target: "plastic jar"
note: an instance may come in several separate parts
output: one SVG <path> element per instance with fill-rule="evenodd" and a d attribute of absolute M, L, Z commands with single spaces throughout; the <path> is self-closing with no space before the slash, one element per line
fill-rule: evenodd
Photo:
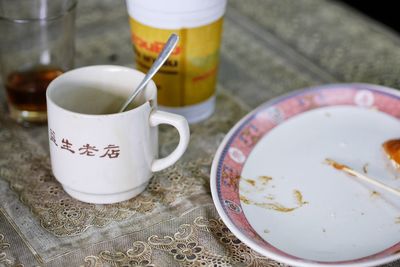
<path fill-rule="evenodd" d="M 223 20 L 227 0 L 126 0 L 130 21 L 131 30 L 137 68 L 143 72 L 147 71 L 157 56 L 171 33 L 179 34 L 180 40 L 170 57 L 154 78 L 158 89 L 158 101 L 160 109 L 184 115 L 191 124 L 207 118 L 213 113 L 215 105 L 215 91 L 219 61 L 219 54 Z"/>

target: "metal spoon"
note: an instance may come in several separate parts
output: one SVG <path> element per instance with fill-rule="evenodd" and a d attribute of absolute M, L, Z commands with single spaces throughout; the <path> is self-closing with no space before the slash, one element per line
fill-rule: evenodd
<path fill-rule="evenodd" d="M 136 97 L 146 86 L 148 83 L 161 67 L 172 52 L 177 43 L 179 39 L 179 36 L 175 34 L 172 34 L 169 38 L 167 42 L 149 70 L 141 82 L 138 86 L 132 93 L 124 104 L 118 112 L 123 112 Z"/>

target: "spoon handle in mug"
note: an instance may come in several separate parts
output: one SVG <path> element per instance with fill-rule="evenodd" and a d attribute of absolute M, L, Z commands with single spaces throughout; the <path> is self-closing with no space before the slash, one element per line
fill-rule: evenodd
<path fill-rule="evenodd" d="M 124 104 L 119 111 L 119 112 L 123 112 L 136 97 L 146 86 L 147 84 L 162 66 L 168 57 L 169 57 L 173 50 L 179 40 L 179 36 L 175 34 L 172 34 L 169 38 L 167 42 L 149 70 L 139 85 L 134 92 L 130 95 L 128 99 Z"/>

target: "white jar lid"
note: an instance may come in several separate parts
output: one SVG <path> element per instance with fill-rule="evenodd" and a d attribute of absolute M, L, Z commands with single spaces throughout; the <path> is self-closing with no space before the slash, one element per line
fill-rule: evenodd
<path fill-rule="evenodd" d="M 208 24 L 222 17 L 225 11 L 227 0 L 126 0 L 128 12 L 131 17 L 143 24 L 153 27 L 164 29 L 176 29 L 197 27 Z"/>

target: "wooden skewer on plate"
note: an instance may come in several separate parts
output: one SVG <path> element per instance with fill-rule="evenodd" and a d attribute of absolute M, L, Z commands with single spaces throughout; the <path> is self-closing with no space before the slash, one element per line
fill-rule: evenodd
<path fill-rule="evenodd" d="M 394 188 L 374 179 L 358 172 L 345 165 L 339 163 L 331 159 L 325 159 L 326 163 L 338 170 L 344 171 L 346 173 L 350 175 L 358 178 L 366 182 L 374 185 L 392 193 L 398 196 L 400 196 L 400 190 Z"/>

